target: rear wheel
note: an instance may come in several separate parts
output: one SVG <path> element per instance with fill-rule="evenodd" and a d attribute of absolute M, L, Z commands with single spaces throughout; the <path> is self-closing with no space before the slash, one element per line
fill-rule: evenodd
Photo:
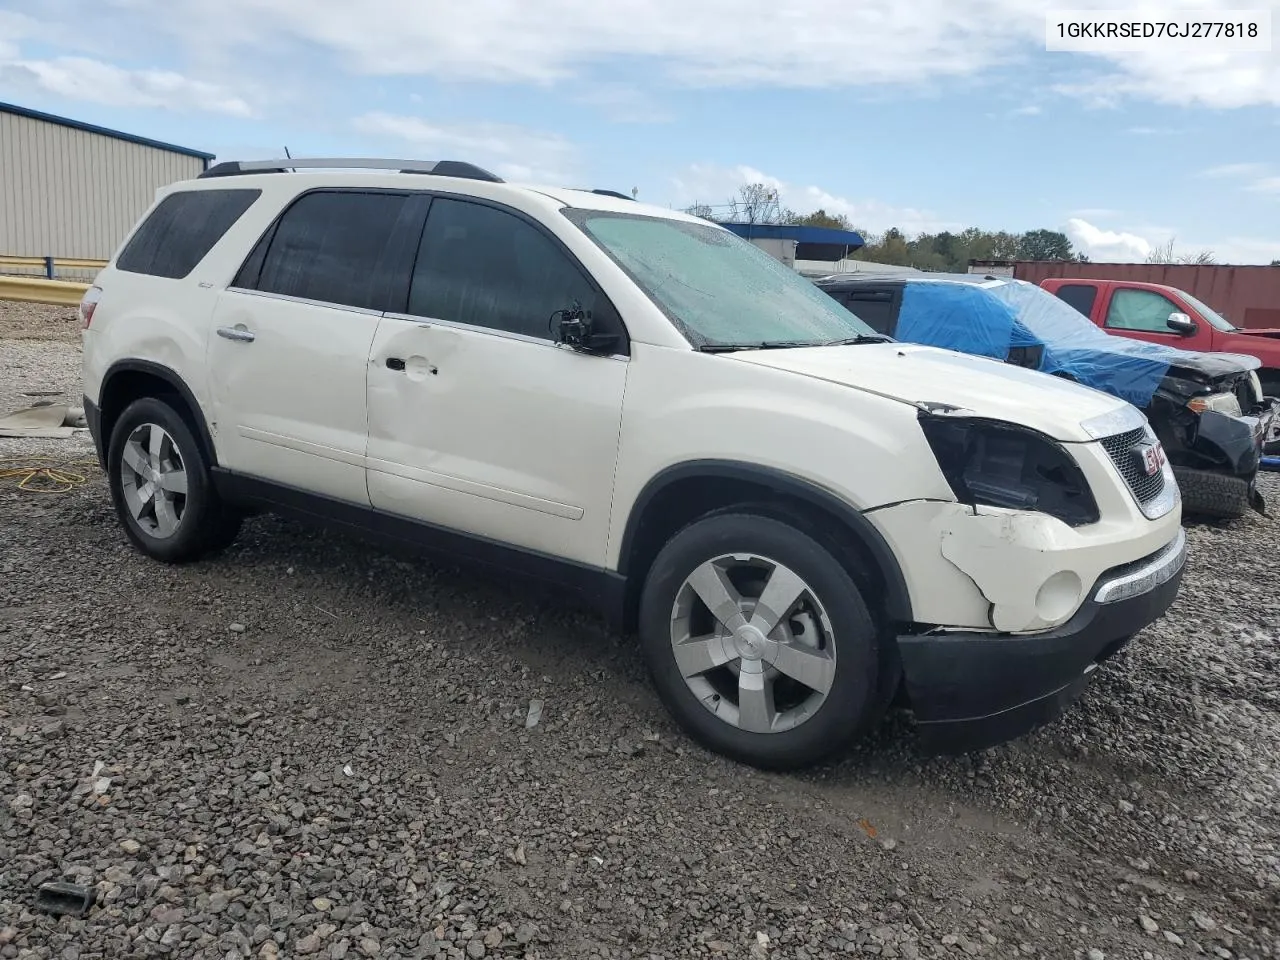
<path fill-rule="evenodd" d="M 878 689 L 879 663 L 878 632 L 857 584 L 840 562 L 812 536 L 784 522 L 752 514 L 724 513 L 696 521 L 671 539 L 652 564 L 641 599 L 640 630 L 645 657 L 661 699 L 690 735 L 709 749 L 757 767 L 783 769 L 808 765 L 841 751 L 873 722 L 884 708 Z"/>
<path fill-rule="evenodd" d="M 208 463 L 198 443 L 178 412 L 162 400 L 149 397 L 136 400 L 119 416 L 111 435 L 106 459 L 110 490 L 116 511 L 129 539 L 150 558 L 176 563 L 195 559 L 230 545 L 240 528 L 240 516 L 221 501 L 211 481 Z"/>
<path fill-rule="evenodd" d="M 1182 497 L 1184 514 L 1217 519 L 1234 519 L 1242 517 L 1249 511 L 1251 503 L 1251 483 L 1238 477 L 1211 471 L 1186 468 L 1174 468 L 1174 472 Z"/>

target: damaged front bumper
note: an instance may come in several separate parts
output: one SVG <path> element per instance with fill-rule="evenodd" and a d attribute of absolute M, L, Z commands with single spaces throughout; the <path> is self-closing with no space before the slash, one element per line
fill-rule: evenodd
<path fill-rule="evenodd" d="M 1259 468 L 1264 449 L 1280 415 L 1280 402 L 1269 399 L 1246 415 L 1234 416 L 1215 411 L 1205 411 L 1199 415 L 1189 452 L 1209 464 L 1215 464 L 1233 475 L 1249 480 L 1254 478 Z"/>
<path fill-rule="evenodd" d="M 1177 595 L 1186 562 L 1186 534 L 1179 526 L 1175 539 L 1147 557 L 1109 570 L 1097 579 L 1085 603 L 1062 625 L 1040 633 L 1018 634 L 951 631 L 897 637 L 908 697 L 919 727 L 922 746 L 934 753 L 955 753 L 981 749 L 1014 739 L 1052 719 L 1086 687 L 1098 665 L 1123 647 L 1137 632 L 1163 615 Z"/>

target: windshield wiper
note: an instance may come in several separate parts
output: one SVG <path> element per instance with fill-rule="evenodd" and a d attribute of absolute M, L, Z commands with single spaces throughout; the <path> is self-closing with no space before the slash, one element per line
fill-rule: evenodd
<path fill-rule="evenodd" d="M 757 341 L 745 343 L 731 343 L 727 344 L 717 343 L 703 344 L 697 348 L 699 352 L 718 353 L 754 349 L 776 349 L 814 347 L 823 345 L 823 342 L 807 341 Z"/>
<path fill-rule="evenodd" d="M 701 352 L 715 353 L 732 352 L 741 350 L 758 349 L 815 348 L 819 347 L 873 343 L 894 342 L 893 338 L 878 334 L 859 334 L 852 337 L 835 339 L 824 341 L 758 341 L 746 343 L 728 344 L 714 343 L 701 345 L 697 349 Z"/>
<path fill-rule="evenodd" d="M 893 338 L 885 335 L 875 334 L 859 334 L 852 337 L 825 341 L 816 345 L 821 346 L 856 345 L 861 344 L 895 342 Z"/>

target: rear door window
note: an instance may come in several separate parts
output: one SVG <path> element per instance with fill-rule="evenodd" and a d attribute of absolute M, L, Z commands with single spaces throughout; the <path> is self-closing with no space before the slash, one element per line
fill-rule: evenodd
<path fill-rule="evenodd" d="M 1059 287 L 1055 294 L 1063 301 L 1087 317 L 1091 317 L 1097 297 L 1097 289 L 1094 285 L 1082 284 L 1067 284 Z"/>
<path fill-rule="evenodd" d="M 173 279 L 185 278 L 262 193 L 257 188 L 191 190 L 171 193 L 162 200 L 134 233 L 117 258 L 116 268 L 123 271 Z"/>
<path fill-rule="evenodd" d="M 382 311 L 389 290 L 377 280 L 377 268 L 407 197 L 403 194 L 351 191 L 318 191 L 305 194 L 290 206 L 247 261 L 236 282 L 237 286 L 328 304 Z"/>

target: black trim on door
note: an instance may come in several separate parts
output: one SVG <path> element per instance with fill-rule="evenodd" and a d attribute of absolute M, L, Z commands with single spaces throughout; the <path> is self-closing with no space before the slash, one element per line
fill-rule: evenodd
<path fill-rule="evenodd" d="M 530 226 L 546 238 L 580 274 L 586 283 L 599 296 L 596 314 L 606 313 L 609 324 L 616 326 L 620 339 L 612 353 L 619 356 L 630 356 L 630 340 L 625 321 L 614 303 L 580 259 L 565 243 L 542 222 L 515 208 L 500 202 L 470 195 L 440 191 L 420 190 L 413 193 L 427 199 L 428 203 L 435 199 L 444 199 L 487 207 L 511 215 Z M 410 271 L 403 278 L 403 291 L 398 286 L 388 299 L 404 304 L 400 309 L 388 308 L 386 312 L 406 314 L 409 291 L 423 234 L 428 224 L 430 210 L 424 207 Z"/>
<path fill-rule="evenodd" d="M 462 562 L 508 575 L 570 591 L 616 626 L 621 626 L 625 594 L 625 579 L 617 573 L 428 523 L 323 496 L 292 487 L 218 468 L 212 471 L 216 490 L 231 504 L 277 512 L 353 534 L 386 546 L 403 547 L 438 556 L 446 562 Z"/>
<path fill-rule="evenodd" d="M 388 303 L 393 301 L 389 269 L 389 255 L 393 250 L 392 243 L 405 223 L 406 208 L 412 207 L 415 197 L 422 192 L 399 188 L 318 186 L 297 193 L 281 208 L 253 246 L 234 275 L 229 287 L 257 291 L 263 268 L 283 218 L 303 199 L 314 194 L 378 194 L 402 197 L 406 201 L 400 212 L 374 269 L 378 282 L 374 289 L 382 291 L 382 302 L 374 307 L 375 312 L 388 312 Z M 407 293 L 409 279 L 406 275 L 401 281 Z M 334 303 L 334 307 L 347 308 L 349 304 Z"/>

